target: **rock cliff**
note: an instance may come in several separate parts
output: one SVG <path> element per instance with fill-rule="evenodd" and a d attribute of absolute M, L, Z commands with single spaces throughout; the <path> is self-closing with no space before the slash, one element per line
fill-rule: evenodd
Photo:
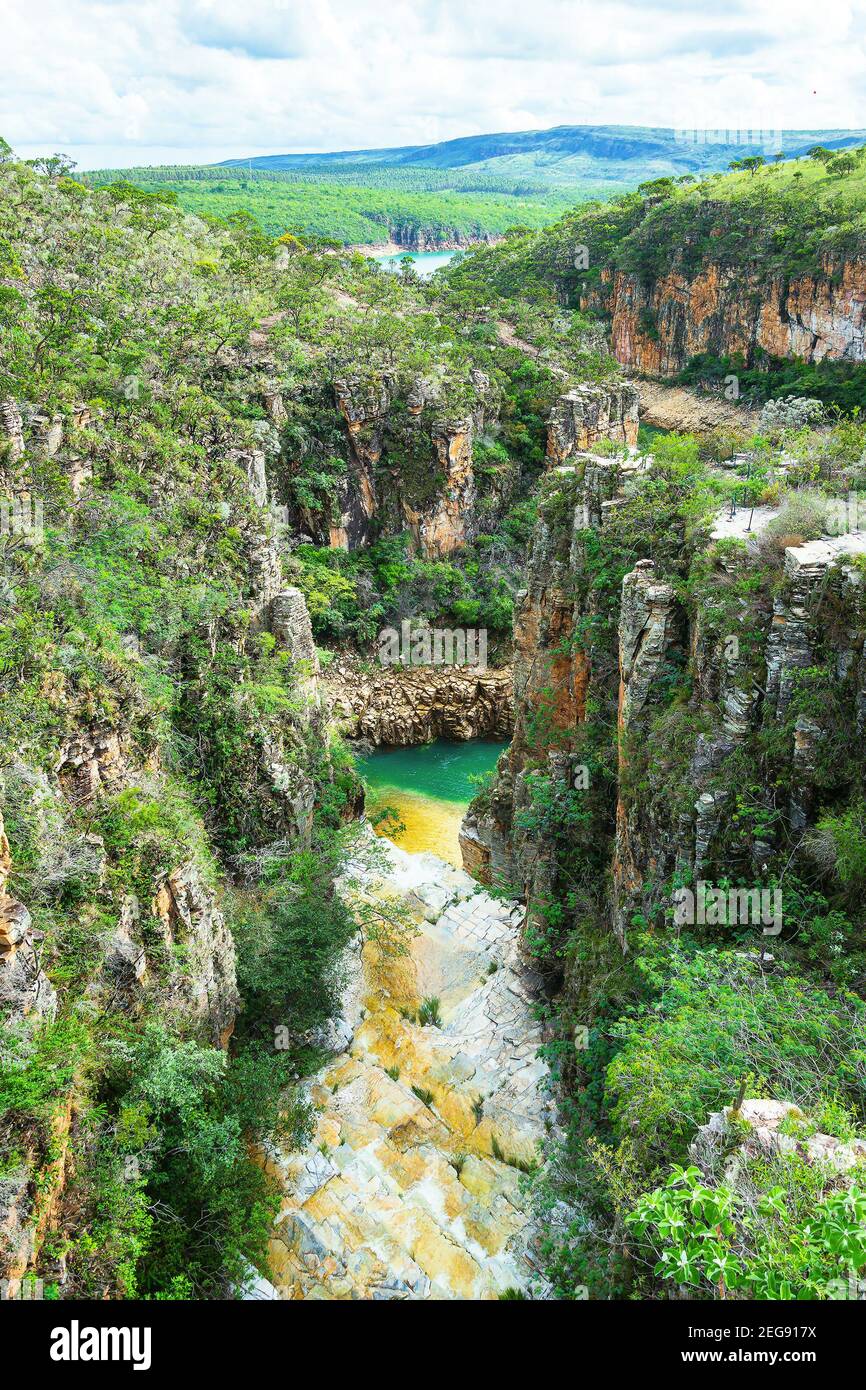
<path fill-rule="evenodd" d="M 439 737 L 458 740 L 477 738 L 507 739 L 511 731 L 511 668 L 477 670 L 470 667 L 376 668 L 365 671 L 340 659 L 327 669 L 323 684 L 331 714 L 347 736 L 377 745 L 413 746 Z"/>
<path fill-rule="evenodd" d="M 792 854 L 804 853 L 821 803 L 844 793 L 857 772 L 844 753 L 850 730 L 863 726 L 866 619 L 863 578 L 864 533 L 784 546 L 781 571 L 774 570 L 763 541 L 714 541 L 701 531 L 685 543 L 675 515 L 642 513 L 639 496 L 652 497 L 652 467 L 637 459 L 620 463 L 584 455 L 545 479 L 525 592 L 515 618 L 515 734 L 491 788 L 473 801 L 461 838 L 465 866 L 484 882 L 501 881 L 528 903 L 528 930 L 540 930 L 554 902 L 569 901 L 601 917 L 626 949 L 633 922 L 671 922 L 676 884 L 726 880 L 759 888 L 775 880 Z M 597 881 L 575 891 L 574 878 L 594 865 Z"/>
<path fill-rule="evenodd" d="M 744 271 L 743 266 L 708 264 L 693 276 L 675 270 L 649 282 L 627 271 L 602 270 L 599 285 L 580 298 L 581 307 L 609 315 L 611 349 L 621 365 L 652 375 L 672 375 L 682 370 L 690 358 L 704 353 L 719 357 L 741 354 L 746 366 L 754 366 L 762 354 L 779 358 L 798 358 L 810 363 L 826 360 L 866 361 L 866 263 L 829 257 L 822 261 L 820 274 L 767 280 L 766 273 Z"/>

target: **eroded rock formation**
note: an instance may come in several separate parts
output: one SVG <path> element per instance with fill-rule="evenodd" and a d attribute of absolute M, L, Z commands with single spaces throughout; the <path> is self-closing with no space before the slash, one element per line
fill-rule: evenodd
<path fill-rule="evenodd" d="M 5 890 L 11 867 L 10 848 L 0 812 L 0 1012 L 7 1023 L 32 1015 L 53 1020 L 57 1006 L 56 992 L 41 967 L 38 950 L 38 936 L 34 933 L 30 914 L 25 906 Z"/>
<path fill-rule="evenodd" d="M 439 737 L 461 740 L 476 738 L 507 739 L 511 731 L 511 668 L 481 670 L 470 667 L 380 667 L 365 671 L 342 660 L 327 669 L 323 684 L 330 711 L 348 737 L 361 739 L 375 745 L 409 746 L 427 742 Z"/>
<path fill-rule="evenodd" d="M 596 882 L 608 875 L 610 886 L 587 911 L 599 915 L 627 949 L 633 921 L 671 921 L 674 881 L 769 883 L 808 834 L 832 786 L 847 786 L 846 731 L 862 727 L 866 705 L 866 609 L 862 571 L 866 535 L 859 533 L 786 547 L 780 573 L 752 537 L 739 546 L 697 534 L 687 544 L 670 517 L 656 530 L 635 511 L 633 484 L 642 478 L 636 461 L 601 460 L 585 455 L 545 478 L 525 591 L 515 617 L 515 733 L 491 788 L 474 800 L 460 836 L 465 866 L 482 881 L 506 883 L 542 920 L 550 903 L 567 901 L 578 865 L 561 878 L 564 859 L 581 838 L 583 863 L 601 850 Z M 638 559 L 614 592 L 607 577 L 625 537 Z M 749 815 L 742 815 L 743 783 L 748 780 Z"/>
<path fill-rule="evenodd" d="M 559 398 L 552 409 L 548 427 L 547 458 L 550 465 L 562 464 L 576 454 L 589 449 L 600 440 L 605 439 L 621 445 L 636 445 L 638 429 L 638 390 L 631 383 L 621 381 L 609 384 L 585 384 L 575 387 Z"/>
<path fill-rule="evenodd" d="M 767 280 L 766 274 L 749 274 L 740 266 L 708 265 L 693 277 L 673 271 L 648 286 L 636 275 L 622 271 L 602 271 L 600 287 L 581 300 L 581 307 L 603 311 L 611 317 L 611 348 L 620 364 L 649 374 L 670 375 L 682 370 L 690 358 L 704 352 L 719 357 L 741 354 L 747 366 L 753 366 L 759 354 L 817 362 L 827 359 L 861 361 L 866 357 L 866 266 L 861 261 L 824 258 L 820 275 Z"/>
<path fill-rule="evenodd" d="M 200 871 L 195 865 L 187 864 L 173 871 L 158 884 L 153 903 L 153 911 L 161 930 L 166 950 L 172 954 L 178 947 L 183 949 L 186 968 L 177 971 L 171 987 L 172 1005 L 195 1020 L 199 1027 L 215 1044 L 225 1047 L 232 1032 L 240 1002 L 235 971 L 235 949 L 231 933 L 216 903 L 214 891 L 204 882 Z"/>

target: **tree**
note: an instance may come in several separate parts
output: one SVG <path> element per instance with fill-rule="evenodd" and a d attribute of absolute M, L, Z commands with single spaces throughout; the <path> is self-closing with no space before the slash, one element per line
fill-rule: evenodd
<path fill-rule="evenodd" d="M 58 178 L 62 176 L 68 176 L 77 166 L 77 162 L 62 153 L 56 153 L 51 156 L 45 156 L 26 161 L 29 166 L 51 178 Z"/>
<path fill-rule="evenodd" d="M 830 161 L 827 166 L 829 172 L 838 176 L 843 176 L 852 172 L 858 167 L 858 158 L 853 154 L 843 154 Z"/>

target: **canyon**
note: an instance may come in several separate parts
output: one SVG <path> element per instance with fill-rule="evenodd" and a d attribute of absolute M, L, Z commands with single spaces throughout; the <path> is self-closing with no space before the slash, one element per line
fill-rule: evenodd
<path fill-rule="evenodd" d="M 370 1300 L 669 1298 L 659 1271 L 674 1242 L 653 1224 L 694 1144 L 738 1224 L 730 1278 L 695 1261 L 686 1296 L 822 1290 L 841 1270 L 834 1250 L 816 1246 L 807 1270 L 784 1265 L 849 1193 L 832 1173 L 786 1169 L 765 1228 L 708 1150 L 744 1109 L 756 1124 L 736 1169 L 837 1150 L 860 1161 L 864 1027 L 862 735 L 866 718 L 866 535 L 829 528 L 863 484 L 864 428 L 856 414 L 786 434 L 734 406 L 635 375 L 673 375 L 694 352 L 792 353 L 855 364 L 862 356 L 861 260 L 827 263 L 818 274 L 736 282 L 717 262 L 642 276 L 612 265 L 580 308 L 543 233 L 520 232 L 424 285 L 239 217 L 224 224 L 189 215 L 124 183 L 100 191 L 12 160 L 0 164 L 0 245 L 13 247 L 9 380 L 0 405 L 0 489 L 20 506 L 44 500 L 44 523 L 0 536 L 4 606 L 0 747 L 1 1272 L 19 1291 L 28 1275 L 48 1282 L 51 1298 Z M 449 776 L 441 739 L 479 752 L 453 796 L 462 863 L 393 842 L 358 765 L 429 750 Z M 781 894 L 781 929 L 768 948 L 749 923 L 676 921 L 680 891 L 702 881 Z M 491 665 L 383 665 L 375 657 L 382 630 L 428 633 L 439 624 L 491 632 Z M 572 213 L 554 236 L 570 245 L 576 217 L 650 217 L 668 195 L 651 188 L 624 205 Z M 624 377 L 586 312 L 606 313 Z"/>

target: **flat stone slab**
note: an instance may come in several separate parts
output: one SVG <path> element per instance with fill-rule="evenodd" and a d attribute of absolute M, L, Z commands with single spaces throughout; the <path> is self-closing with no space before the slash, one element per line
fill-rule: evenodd
<path fill-rule="evenodd" d="M 417 906 L 418 932 L 407 955 L 384 960 L 378 947 L 364 947 L 362 981 L 353 988 L 364 1004 L 349 1051 L 337 1057 L 312 1080 L 308 1089 L 316 1112 L 315 1134 L 303 1154 L 270 1150 L 266 1166 L 280 1176 L 285 1196 L 271 1244 L 271 1278 L 280 1298 L 371 1299 L 494 1299 L 508 1287 L 540 1289 L 531 1251 L 532 1231 L 526 1170 L 539 1161 L 547 1121 L 553 1117 L 547 1064 L 538 1056 L 542 1032 L 533 1015 L 533 978 L 526 968 L 518 937 L 524 912 L 517 904 L 488 896 L 473 879 L 430 854 L 412 855 L 381 839 L 387 850 L 384 871 L 356 871 L 365 895 Z M 441 1026 L 417 1022 L 419 1003 L 438 996 Z"/>

